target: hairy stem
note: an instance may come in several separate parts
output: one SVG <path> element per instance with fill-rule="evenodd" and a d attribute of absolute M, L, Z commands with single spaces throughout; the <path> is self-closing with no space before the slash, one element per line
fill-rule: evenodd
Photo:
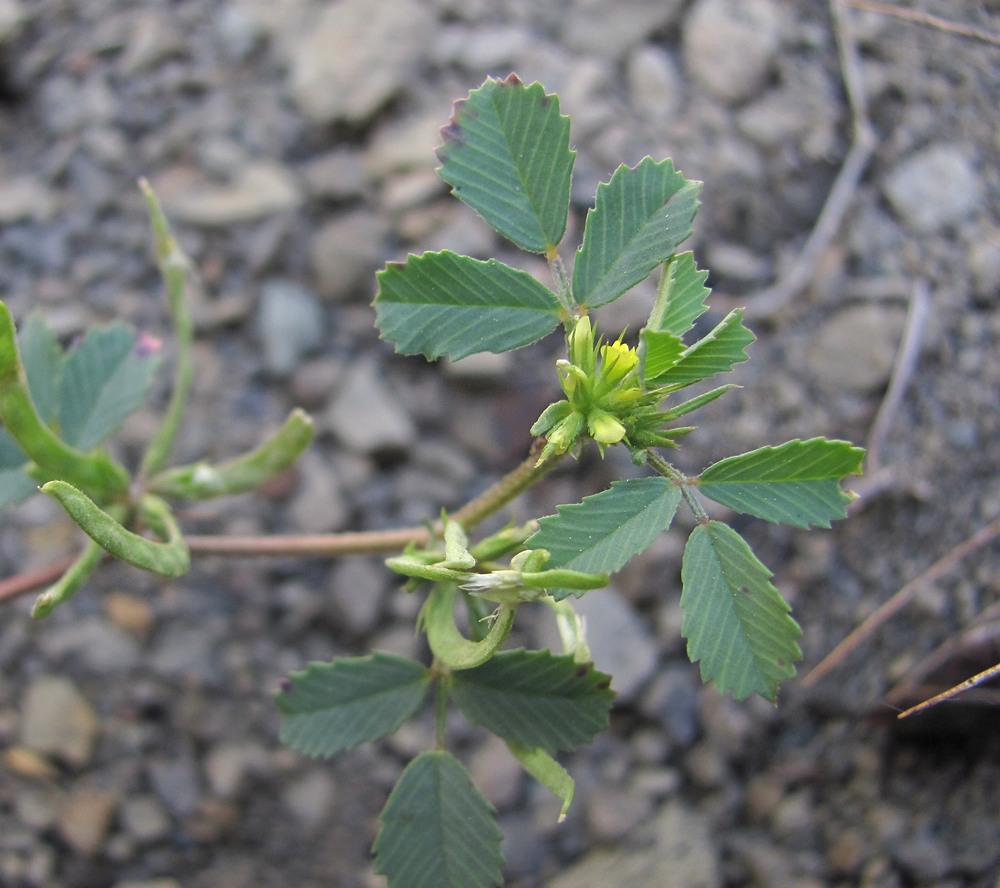
<path fill-rule="evenodd" d="M 650 448 L 646 450 L 649 464 L 657 473 L 666 478 L 678 486 L 683 497 L 694 514 L 698 523 L 705 523 L 709 521 L 709 517 L 704 508 L 692 491 L 690 479 L 668 462 L 654 450 Z"/>

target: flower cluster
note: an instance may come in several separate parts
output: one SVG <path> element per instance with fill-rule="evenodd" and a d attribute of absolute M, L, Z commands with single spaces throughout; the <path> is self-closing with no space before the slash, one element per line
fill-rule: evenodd
<path fill-rule="evenodd" d="M 623 342 L 621 337 L 613 343 L 600 343 L 588 315 L 577 319 L 567 339 L 569 359 L 559 359 L 556 364 L 561 386 L 566 398 L 550 405 L 530 428 L 533 435 L 546 435 L 547 440 L 539 462 L 552 455 L 568 453 L 585 436 L 592 438 L 603 452 L 605 446 L 623 443 L 634 451 L 653 446 L 676 446 L 674 439 L 691 428 L 664 428 L 675 417 L 657 409 L 669 390 L 660 388 L 647 390 L 643 386 L 640 357 L 636 350 Z"/>

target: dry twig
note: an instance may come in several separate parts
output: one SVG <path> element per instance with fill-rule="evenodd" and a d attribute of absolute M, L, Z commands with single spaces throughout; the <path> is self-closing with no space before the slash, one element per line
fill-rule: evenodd
<path fill-rule="evenodd" d="M 952 21 L 918 10 L 913 10 L 874 0 L 845 0 L 846 5 L 859 10 L 879 13 L 926 26 L 948 33 L 981 41 L 996 46 L 1000 46 L 1000 35 L 983 28 Z"/>

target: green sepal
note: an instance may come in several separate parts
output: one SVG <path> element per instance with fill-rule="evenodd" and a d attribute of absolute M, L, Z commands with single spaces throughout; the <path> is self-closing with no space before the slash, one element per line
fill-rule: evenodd
<path fill-rule="evenodd" d="M 55 480 L 42 485 L 41 491 L 57 499 L 72 519 L 97 543 L 110 554 L 123 561 L 141 569 L 172 578 L 188 572 L 190 561 L 189 552 L 170 509 L 164 501 L 151 494 L 144 496 L 140 506 L 140 514 L 149 527 L 165 541 L 157 542 L 129 531 L 110 514 L 102 509 L 85 494 L 65 481 Z"/>
<path fill-rule="evenodd" d="M 149 488 L 162 496 L 197 500 L 242 493 L 255 489 L 293 465 L 312 442 L 314 431 L 313 421 L 304 411 L 297 409 L 292 412 L 278 431 L 256 449 L 242 456 L 218 465 L 201 462 L 164 471 L 150 480 Z"/>

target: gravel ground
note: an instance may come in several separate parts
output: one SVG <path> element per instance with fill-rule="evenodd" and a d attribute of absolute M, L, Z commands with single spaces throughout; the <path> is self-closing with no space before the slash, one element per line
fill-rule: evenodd
<path fill-rule="evenodd" d="M 827 4 L 793 0 L 492 0 L 228 0 L 0 0 L 0 288 L 19 318 L 37 306 L 67 339 L 91 322 L 122 318 L 155 335 L 168 335 L 136 177 L 151 179 L 207 285 L 197 302 L 199 375 L 178 459 L 228 455 L 248 447 L 296 403 L 316 414 L 320 438 L 297 473 L 259 495 L 192 510 L 184 524 L 199 532 L 319 531 L 411 525 L 461 503 L 521 459 L 528 425 L 552 393 L 551 342 L 518 355 L 440 367 L 393 356 L 372 328 L 373 271 L 390 258 L 443 247 L 531 266 L 446 193 L 433 171 L 437 133 L 455 100 L 488 76 L 516 72 L 557 92 L 573 120 L 575 231 L 597 184 L 620 162 L 667 156 L 706 187 L 693 244 L 722 303 L 741 299 L 761 339 L 738 374 L 745 389 L 715 404 L 679 459 L 688 470 L 762 444 L 822 434 L 865 442 L 886 390 L 915 288 L 931 295 L 916 366 L 879 454 L 886 471 L 835 531 L 804 533 L 737 522 L 773 570 L 803 627 L 807 669 L 883 600 L 1000 513 L 998 431 L 1000 293 L 999 48 L 967 36 L 872 13 L 851 12 L 876 146 L 838 234 L 821 255 L 803 295 L 766 315 L 753 300 L 798 257 L 851 144 L 851 118 Z M 41 626 L 30 621 L 28 601 L 7 605 L 0 626 L 0 886 L 135 887 L 379 886 L 368 856 L 377 814 L 406 757 L 427 743 L 425 724 L 326 764 L 306 761 L 280 746 L 271 695 L 283 675 L 311 660 L 375 649 L 414 652 L 413 607 L 375 560 L 261 563 L 202 559 L 186 578 L 163 583 L 115 565 Z M 989 696 L 944 707 L 898 730 L 885 697 L 1000 597 L 996 546 L 963 560 L 815 687 L 787 686 L 776 708 L 755 699 L 739 705 L 701 686 L 679 638 L 679 533 L 624 570 L 610 591 L 585 598 L 597 658 L 621 694 L 610 731 L 569 761 L 579 792 L 567 822 L 555 825 L 556 803 L 520 773 L 499 745 L 458 723 L 454 735 L 477 781 L 499 809 L 510 886 L 721 886 L 999 886 L 1000 709 Z M 4 576 L 50 563 L 79 542 L 50 501 L 36 497 L 2 517 L 0 567 Z M 530 493 L 524 516 L 597 490 L 626 465 L 584 459 Z M 932 692 L 1000 660 L 996 620 L 983 626 L 924 688 Z M 1000 6 L 971 0 L 915 0 L 911 7 L 1000 34 Z M 120 439 L 123 459 L 136 456 L 158 404 L 130 419 Z M 634 329 L 646 311 L 637 298 L 607 312 Z M 527 628 L 522 640 L 544 644 L 548 629 Z"/>

